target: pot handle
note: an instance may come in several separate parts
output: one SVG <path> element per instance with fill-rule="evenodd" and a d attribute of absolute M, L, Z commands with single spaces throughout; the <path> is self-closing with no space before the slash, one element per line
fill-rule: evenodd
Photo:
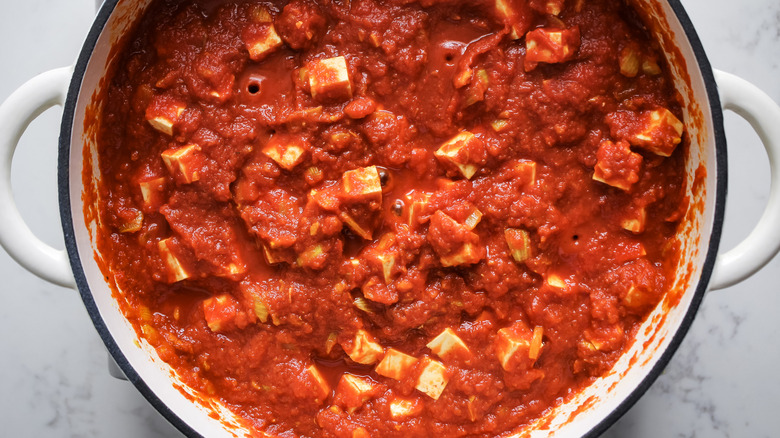
<path fill-rule="evenodd" d="M 766 150 L 770 166 L 771 180 L 768 204 L 754 230 L 738 245 L 729 251 L 718 256 L 710 286 L 711 290 L 725 288 L 741 282 L 755 273 L 770 261 L 780 250 L 780 106 L 770 97 L 754 85 L 734 75 L 716 70 L 715 75 L 723 108 L 732 111 L 746 120 L 758 134 Z"/>
<path fill-rule="evenodd" d="M 75 288 L 75 283 L 66 251 L 52 248 L 34 235 L 21 216 L 14 199 L 11 184 L 11 170 L 14 153 L 20 139 L 30 123 L 48 108 L 64 104 L 73 71 L 73 66 L 48 71 L 33 78 L 13 92 L 0 107 L 0 244 L 15 261 L 32 273 L 43 279 L 64 287 Z"/>

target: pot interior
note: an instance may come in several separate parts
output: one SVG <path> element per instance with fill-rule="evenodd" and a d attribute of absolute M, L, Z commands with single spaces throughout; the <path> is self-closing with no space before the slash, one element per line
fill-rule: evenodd
<path fill-rule="evenodd" d="M 688 191 L 691 206 L 679 235 L 682 258 L 671 293 L 656 308 L 640 328 L 635 341 L 610 372 L 568 402 L 550 411 L 530 428 L 509 435 L 515 437 L 541 437 L 545 436 L 574 437 L 601 433 L 636 401 L 663 369 L 687 330 L 706 288 L 718 244 L 725 192 L 725 173 L 721 115 L 711 70 L 689 21 L 678 1 L 636 0 L 635 5 L 643 12 L 652 31 L 658 36 L 673 70 L 677 88 L 684 100 L 686 126 L 692 143 L 687 157 Z M 123 298 L 121 291 L 113 292 L 110 276 L 102 272 L 93 242 L 98 228 L 96 206 L 99 199 L 95 184 L 100 178 L 95 145 L 96 130 L 107 73 L 123 39 L 151 0 L 112 0 L 103 5 L 81 54 L 66 107 L 61 144 L 61 172 L 62 213 L 68 250 L 81 294 L 93 321 L 110 352 L 126 375 L 161 413 L 187 435 L 216 437 L 249 436 L 249 432 L 229 410 L 182 384 L 175 371 L 163 361 L 146 341 L 138 338 L 134 329 L 122 313 L 118 304 Z M 92 167 L 91 177 L 82 178 L 83 170 Z"/>

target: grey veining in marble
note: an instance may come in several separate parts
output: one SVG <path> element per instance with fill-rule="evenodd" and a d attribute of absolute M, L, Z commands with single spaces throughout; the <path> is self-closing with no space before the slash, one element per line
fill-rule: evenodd
<path fill-rule="evenodd" d="M 148 405 L 131 384 L 108 376 L 106 354 L 76 292 L 49 285 L 20 268 L 0 250 L 0 353 L 0 437 L 180 437 L 179 433 Z M 627 414 L 604 435 L 609 438 L 709 437 L 780 437 L 780 415 L 777 411 L 780 394 L 780 317 L 780 259 L 776 258 L 769 266 L 742 284 L 708 295 L 689 334 L 662 376 Z M 737 74 L 758 85 L 780 103 L 780 0 L 683 0 L 714 67 Z M 4 100 L 15 88 L 37 73 L 74 62 L 94 14 L 94 0 L 28 0 L 5 3 L 0 19 L 0 100 Z M 60 110 L 51 110 L 33 124 L 20 145 L 12 178 L 22 212 L 38 235 L 53 245 L 62 246 L 56 195 L 56 147 Z M 747 234 L 760 215 L 768 195 L 769 168 L 758 139 L 745 122 L 730 114 L 726 120 L 729 145 L 729 197 L 723 246 L 729 249 Z"/>

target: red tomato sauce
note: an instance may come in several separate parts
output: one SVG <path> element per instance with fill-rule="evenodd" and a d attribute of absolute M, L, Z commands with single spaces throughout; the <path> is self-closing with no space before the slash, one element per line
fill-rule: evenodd
<path fill-rule="evenodd" d="M 154 2 L 123 50 L 103 101 L 99 134 L 99 247 L 130 321 L 189 385 L 224 402 L 256 430 L 284 436 L 360 437 L 493 436 L 528 424 L 608 371 L 632 340 L 639 324 L 667 292 L 679 256 L 671 241 L 686 211 L 684 156 L 688 146 L 679 99 L 660 51 L 633 11 L 623 2 L 609 0 L 385 1 L 370 0 L 265 2 L 188 0 Z"/>

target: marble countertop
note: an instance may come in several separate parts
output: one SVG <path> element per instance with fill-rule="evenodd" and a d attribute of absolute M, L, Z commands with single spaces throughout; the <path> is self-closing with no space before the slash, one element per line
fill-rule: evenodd
<path fill-rule="evenodd" d="M 3 329 L 0 338 L 0 435 L 40 437 L 178 437 L 182 436 L 144 400 L 131 384 L 109 377 L 106 352 L 76 292 L 51 285 L 26 272 L 0 250 L 0 319 Z M 780 416 L 776 410 L 780 393 L 780 345 L 780 258 L 776 258 L 753 278 L 731 288 L 709 294 L 685 340 L 665 371 L 645 395 L 605 436 L 644 438 L 671 437 L 768 437 L 780 434 Z M 780 103 L 780 3 L 776 0 L 683 0 L 714 67 L 736 74 L 753 82 Z M 5 3 L 0 19 L 0 102 L 28 78 L 44 71 L 74 62 L 94 15 L 94 0 L 28 0 Z M 54 246 L 63 247 L 56 193 L 56 149 L 61 109 L 52 109 L 34 122 L 22 139 L 15 161 L 12 180 L 21 212 L 37 235 Z M 769 173 L 766 157 L 755 133 L 740 118 L 728 113 L 726 123 L 729 146 L 729 192 L 723 248 L 731 248 L 749 233 L 763 210 L 768 195 Z"/>

